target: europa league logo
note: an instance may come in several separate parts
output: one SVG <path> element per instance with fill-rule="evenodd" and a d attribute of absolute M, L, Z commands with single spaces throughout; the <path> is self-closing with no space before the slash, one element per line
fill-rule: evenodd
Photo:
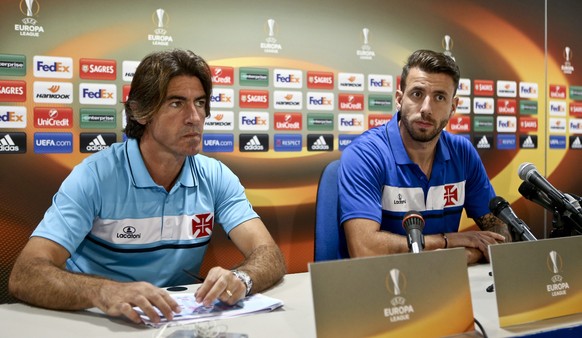
<path fill-rule="evenodd" d="M 367 51 L 371 49 L 371 48 L 369 45 L 369 40 L 370 30 L 367 28 L 363 28 L 362 31 L 363 40 L 363 44 L 361 47 L 362 50 Z"/>
<path fill-rule="evenodd" d="M 276 43 L 277 39 L 275 38 L 276 22 L 274 19 L 271 18 L 266 21 L 266 25 L 268 36 L 265 40 L 269 43 Z"/>
<path fill-rule="evenodd" d="M 572 56 L 572 52 L 570 47 L 566 46 L 564 49 L 563 54 L 565 61 L 561 68 L 564 74 L 571 74 L 574 70 L 574 68 L 571 63 Z"/>
<path fill-rule="evenodd" d="M 453 40 L 449 35 L 445 35 L 442 40 L 442 46 L 444 49 L 444 54 L 450 57 L 454 60 L 455 60 L 454 56 L 452 54 L 453 44 L 454 46 Z"/>
<path fill-rule="evenodd" d="M 401 273 L 399 269 L 391 269 L 386 277 L 386 286 L 387 290 L 395 296 L 400 296 L 406 288 L 406 279 L 405 275 Z"/>
<path fill-rule="evenodd" d="M 548 265 L 548 269 L 554 274 L 558 274 L 562 268 L 563 263 L 562 260 L 561 256 L 555 251 L 551 251 L 548 255 L 548 259 L 547 263 Z"/>
<path fill-rule="evenodd" d="M 40 6 L 37 0 L 21 0 L 20 5 L 20 10 L 24 15 L 26 12 L 26 16 L 31 17 L 37 15 L 40 9 Z M 23 3 L 24 3 L 26 7 L 26 11 L 23 7 Z"/>
<path fill-rule="evenodd" d="M 155 29 L 155 33 L 160 35 L 164 35 L 168 32 L 163 28 L 168 25 L 169 18 L 164 9 L 160 8 L 154 12 L 153 17 L 153 22 L 157 24 L 157 28 Z"/>

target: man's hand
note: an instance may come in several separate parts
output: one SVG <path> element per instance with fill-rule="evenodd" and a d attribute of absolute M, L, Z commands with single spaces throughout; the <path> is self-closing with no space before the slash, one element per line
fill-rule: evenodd
<path fill-rule="evenodd" d="M 195 293 L 196 301 L 205 305 L 203 306 L 211 306 L 213 302 L 217 299 L 227 304 L 232 305 L 236 303 L 246 295 L 246 288 L 243 282 L 239 279 L 229 270 L 219 267 L 214 267 L 209 272 L 204 282 Z"/>
<path fill-rule="evenodd" d="M 463 231 L 465 232 L 447 233 L 448 243 L 448 247 L 458 247 L 473 248 L 479 250 L 489 262 L 489 257 L 488 246 L 492 244 L 504 243 L 506 241 L 505 237 L 497 233 L 489 231 Z"/>
<path fill-rule="evenodd" d="M 104 281 L 103 285 L 99 290 L 94 302 L 94 305 L 107 314 L 111 316 L 124 316 L 136 323 L 140 323 L 141 319 L 138 313 L 132 308 L 135 306 L 139 307 L 154 323 L 160 323 L 160 317 L 153 307 L 157 307 L 166 319 L 172 320 L 175 313 L 182 311 L 176 301 L 166 291 L 146 282 L 118 283 L 119 282 Z"/>

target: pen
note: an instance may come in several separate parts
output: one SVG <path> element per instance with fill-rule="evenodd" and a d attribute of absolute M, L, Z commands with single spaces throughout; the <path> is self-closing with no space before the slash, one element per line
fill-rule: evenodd
<path fill-rule="evenodd" d="M 200 282 L 204 282 L 205 279 L 204 278 L 192 273 L 192 272 L 189 271 L 185 269 L 183 269 L 183 273 L 184 272 L 188 275 L 192 277 L 196 280 Z"/>

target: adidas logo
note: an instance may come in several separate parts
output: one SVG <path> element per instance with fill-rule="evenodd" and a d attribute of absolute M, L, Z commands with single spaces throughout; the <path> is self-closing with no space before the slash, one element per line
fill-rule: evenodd
<path fill-rule="evenodd" d="M 488 141 L 486 136 L 484 134 L 483 137 L 478 141 L 477 145 L 477 149 L 490 149 L 491 147 L 490 143 Z"/>
<path fill-rule="evenodd" d="M 19 152 L 20 150 L 19 146 L 17 146 L 9 134 L 7 134 L 1 139 L 0 140 L 0 152 Z"/>
<path fill-rule="evenodd" d="M 329 150 L 330 148 L 328 144 L 326 142 L 322 134 L 319 138 L 317 138 L 315 142 L 312 144 L 311 149 L 316 150 Z"/>
<path fill-rule="evenodd" d="M 265 149 L 263 145 L 261 144 L 259 138 L 258 139 L 257 135 L 254 135 L 246 144 L 244 147 L 244 150 L 249 151 L 264 151 Z"/>
<path fill-rule="evenodd" d="M 524 141 L 522 144 L 522 148 L 536 148 L 536 146 L 533 141 L 531 137 L 532 136 L 528 136 Z"/>
<path fill-rule="evenodd" d="M 96 137 L 87 145 L 86 150 L 90 152 L 96 152 L 105 149 L 109 147 L 103 138 L 102 135 L 99 135 Z"/>
<path fill-rule="evenodd" d="M 573 142 L 571 143 L 570 148 L 573 149 L 582 149 L 582 141 L 581 141 L 579 136 L 576 136 Z"/>

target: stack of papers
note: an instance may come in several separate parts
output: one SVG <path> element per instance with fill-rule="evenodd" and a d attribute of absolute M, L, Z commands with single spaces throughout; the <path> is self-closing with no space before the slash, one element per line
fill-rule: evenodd
<path fill-rule="evenodd" d="M 182 311 L 174 316 L 173 320 L 169 321 L 156 309 L 161 318 L 160 323 L 153 323 L 138 307 L 133 307 L 139 314 L 145 324 L 152 327 L 160 327 L 166 325 L 170 326 L 175 325 L 180 325 L 210 320 L 214 320 L 241 316 L 255 313 L 268 312 L 283 306 L 283 301 L 260 294 L 255 294 L 245 298 L 234 305 L 229 305 L 223 302 L 217 301 L 210 307 L 206 307 L 196 301 L 193 293 L 186 293 L 184 294 L 170 294 L 180 306 Z"/>

